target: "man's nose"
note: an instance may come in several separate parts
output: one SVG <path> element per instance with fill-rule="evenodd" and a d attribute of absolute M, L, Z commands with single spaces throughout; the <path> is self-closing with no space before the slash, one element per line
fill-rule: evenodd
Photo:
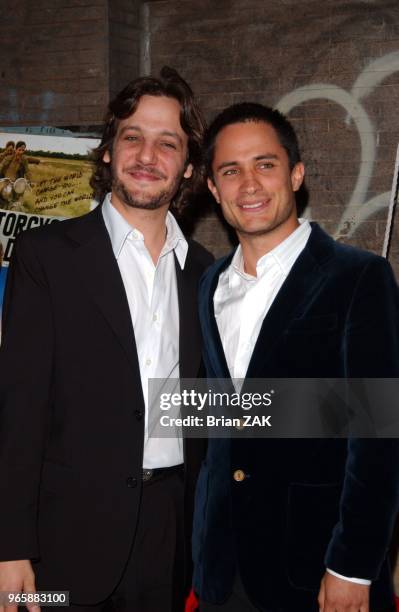
<path fill-rule="evenodd" d="M 259 181 L 255 174 L 251 172 L 249 172 L 242 175 L 241 191 L 250 195 L 255 193 L 262 189 L 262 186 Z"/>
<path fill-rule="evenodd" d="M 150 165 L 155 163 L 156 159 L 156 153 L 154 144 L 150 142 L 143 140 L 140 145 L 137 151 L 137 160 L 144 165 Z"/>

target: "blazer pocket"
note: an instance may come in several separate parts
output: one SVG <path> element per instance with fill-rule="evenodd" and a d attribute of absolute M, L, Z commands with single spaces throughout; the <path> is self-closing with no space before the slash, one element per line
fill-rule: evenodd
<path fill-rule="evenodd" d="M 297 318 L 293 319 L 287 330 L 287 333 L 296 333 L 300 332 L 305 333 L 317 333 L 330 332 L 336 330 L 338 326 L 338 318 L 336 314 L 327 314 L 311 317 Z"/>
<path fill-rule="evenodd" d="M 330 484 L 300 484 L 294 483 L 289 486 L 288 497 L 287 538 L 286 542 L 288 579 L 292 586 L 302 589 L 315 591 L 319 589 L 321 579 L 325 571 L 324 559 L 328 544 L 332 536 L 333 529 L 339 519 L 339 504 L 342 487 L 340 483 Z"/>

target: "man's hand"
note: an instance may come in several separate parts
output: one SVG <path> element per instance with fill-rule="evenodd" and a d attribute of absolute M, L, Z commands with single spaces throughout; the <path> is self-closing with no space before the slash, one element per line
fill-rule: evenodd
<path fill-rule="evenodd" d="M 369 612 L 369 593 L 370 587 L 367 585 L 362 585 L 338 578 L 326 572 L 322 580 L 318 598 L 320 612 Z"/>
<path fill-rule="evenodd" d="M 35 592 L 35 578 L 30 561 L 28 560 L 19 560 L 15 561 L 0 562 L 0 592 L 7 592 L 11 591 L 16 592 Z M 18 612 L 18 605 L 4 605 L 3 601 L 0 602 L 0 612 Z M 30 611 L 40 612 L 40 607 L 36 604 L 30 603 L 32 604 L 26 604 L 26 608 Z"/>

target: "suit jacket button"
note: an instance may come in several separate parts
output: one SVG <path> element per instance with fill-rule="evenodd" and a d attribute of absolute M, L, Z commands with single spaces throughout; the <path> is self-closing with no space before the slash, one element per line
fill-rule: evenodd
<path fill-rule="evenodd" d="M 135 488 L 137 485 L 137 479 L 133 477 L 128 477 L 126 481 L 127 487 L 130 488 Z"/>
<path fill-rule="evenodd" d="M 135 415 L 137 420 L 140 421 L 142 419 L 143 415 L 142 411 L 138 410 L 135 410 Z"/>
<path fill-rule="evenodd" d="M 233 477 L 236 482 L 242 482 L 246 477 L 246 475 L 243 470 L 239 469 L 237 470 L 235 470 L 233 474 Z"/>

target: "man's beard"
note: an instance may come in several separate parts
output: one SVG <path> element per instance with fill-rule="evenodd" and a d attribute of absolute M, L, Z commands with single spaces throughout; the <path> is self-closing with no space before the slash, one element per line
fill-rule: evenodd
<path fill-rule="evenodd" d="M 126 186 L 125 183 L 114 176 L 112 183 L 112 189 L 121 201 L 129 207 L 148 210 L 156 210 L 166 205 L 169 206 L 176 193 L 177 192 L 182 178 L 183 170 L 175 176 L 169 188 L 162 190 L 155 194 L 146 196 L 145 192 L 137 190 L 133 191 L 129 191 Z M 149 172 L 147 168 L 145 172 Z"/>

